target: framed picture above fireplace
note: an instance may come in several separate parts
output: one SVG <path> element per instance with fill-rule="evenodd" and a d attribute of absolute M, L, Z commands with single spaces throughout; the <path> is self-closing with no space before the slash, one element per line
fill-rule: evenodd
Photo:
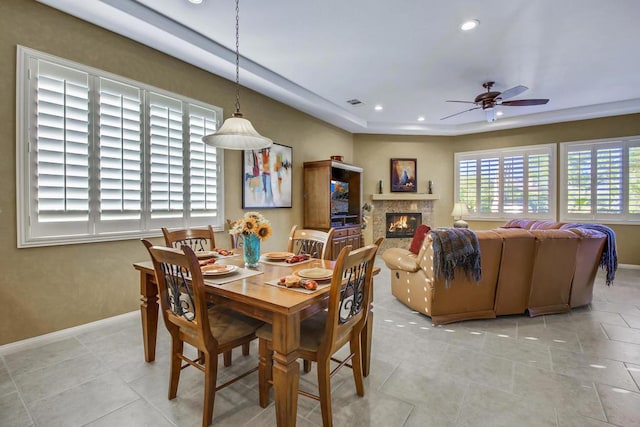
<path fill-rule="evenodd" d="M 417 159 L 406 159 L 392 158 L 390 162 L 390 172 L 391 192 L 417 192 Z"/>

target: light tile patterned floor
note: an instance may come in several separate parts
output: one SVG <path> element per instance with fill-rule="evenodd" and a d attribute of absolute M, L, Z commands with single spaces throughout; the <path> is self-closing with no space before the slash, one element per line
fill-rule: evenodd
<path fill-rule="evenodd" d="M 442 327 L 432 327 L 430 319 L 411 311 L 390 295 L 388 269 L 378 260 L 383 272 L 375 279 L 375 317 L 372 373 L 366 381 L 366 397 L 357 398 L 350 371 L 344 369 L 332 380 L 334 425 L 339 426 L 421 427 L 474 426 L 542 426 L 565 427 L 640 426 L 640 270 L 620 269 L 614 286 L 607 288 L 599 274 L 592 305 L 565 314 L 540 317 L 510 316 L 496 319 L 462 322 Z M 155 426 L 201 426 L 203 375 L 194 369 L 183 370 L 177 399 L 167 400 L 169 337 L 161 324 L 156 363 L 144 363 L 139 317 L 130 318 L 35 348 L 1 356 L 0 363 L 0 426 Z M 264 410 L 258 405 L 256 373 L 216 394 L 214 426 L 275 426 L 273 404 Z M 318 403 L 300 396 L 298 410 L 298 425 L 304 427 L 322 425 Z M 233 367 L 220 369 L 220 379 L 257 362 L 255 344 L 248 358 L 235 351 Z M 301 377 L 301 388 L 313 391 L 316 382 L 315 371 Z"/>

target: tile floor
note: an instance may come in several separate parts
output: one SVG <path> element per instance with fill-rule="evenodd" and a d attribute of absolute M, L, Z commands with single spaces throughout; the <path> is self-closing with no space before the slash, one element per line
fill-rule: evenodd
<path fill-rule="evenodd" d="M 376 278 L 375 315 L 372 372 L 366 382 L 366 397 L 357 398 L 349 369 L 342 369 L 332 382 L 334 425 L 339 426 L 421 427 L 474 426 L 543 426 L 566 427 L 640 426 L 640 270 L 619 269 L 615 285 L 607 289 L 599 275 L 591 306 L 575 310 L 569 314 L 538 317 L 515 316 L 432 327 L 429 319 L 410 310 L 390 295 L 388 269 L 378 260 L 383 272 Z M 183 371 L 177 399 L 167 400 L 169 339 L 162 323 L 156 363 L 146 364 L 143 358 L 140 321 L 137 315 L 35 348 L 0 356 L 0 426 L 154 426 L 201 426 L 203 375 L 192 368 Z M 264 410 L 258 404 L 257 373 L 216 394 L 214 426 L 275 426 L 273 403 Z M 300 396 L 298 410 L 298 426 L 321 426 L 319 404 Z M 233 367 L 219 370 L 220 380 L 231 372 L 257 363 L 255 344 L 248 358 L 235 351 Z M 313 391 L 315 371 L 301 377 L 301 388 Z"/>

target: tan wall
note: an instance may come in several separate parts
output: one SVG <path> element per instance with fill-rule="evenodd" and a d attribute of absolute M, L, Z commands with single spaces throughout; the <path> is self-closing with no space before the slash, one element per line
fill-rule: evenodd
<path fill-rule="evenodd" d="M 3 125 L 0 129 L 0 180 L 2 187 L 0 195 L 0 262 L 0 300 L 4 301 L 0 314 L 0 345 L 135 310 L 139 307 L 138 277 L 131 266 L 132 261 L 145 260 L 148 256 L 138 240 L 24 249 L 16 249 L 15 165 L 16 45 L 22 45 L 107 71 L 170 91 L 223 107 L 227 117 L 232 112 L 235 99 L 234 84 L 125 38 L 32 1 L 22 0 L 3 0 L 0 5 L 0 116 Z M 344 155 L 346 161 L 353 161 L 352 135 L 286 106 L 248 90 L 241 92 L 243 112 L 260 132 L 277 142 L 293 147 L 294 171 L 293 208 L 264 210 L 274 227 L 275 235 L 263 245 L 268 250 L 283 249 L 291 225 L 302 222 L 302 162 L 309 160 L 327 159 L 334 154 Z M 232 219 L 241 216 L 241 152 L 227 151 L 225 155 L 225 203 L 226 217 Z M 229 246 L 227 233 L 219 233 L 216 237 L 220 246 Z"/>
<path fill-rule="evenodd" d="M 640 114 L 628 115 L 516 129 L 453 137 L 398 136 L 362 134 L 354 136 L 354 151 L 358 164 L 364 168 L 364 200 L 369 200 L 373 192 L 377 192 L 377 182 L 383 178 L 385 191 L 389 193 L 389 158 L 417 158 L 418 192 L 426 192 L 428 179 L 434 180 L 434 192 L 440 196 L 434 208 L 435 227 L 451 226 L 453 220 L 450 215 L 454 196 L 453 179 L 453 157 L 455 152 L 469 151 L 536 144 L 543 144 L 595 139 L 640 135 Z M 616 232 L 619 263 L 640 265 L 640 226 L 608 224 Z M 477 229 L 490 229 L 499 225 L 503 222 L 477 221 L 470 221 L 470 227 Z M 366 242 L 370 242 L 373 237 L 369 229 L 365 231 Z"/>

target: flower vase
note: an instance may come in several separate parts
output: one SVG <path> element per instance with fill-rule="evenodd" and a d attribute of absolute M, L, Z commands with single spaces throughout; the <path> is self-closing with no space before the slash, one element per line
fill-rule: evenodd
<path fill-rule="evenodd" d="M 243 251 L 245 266 L 249 268 L 254 268 L 258 266 L 258 262 L 260 257 L 260 240 L 258 236 L 254 234 L 245 234 L 243 244 Z"/>

